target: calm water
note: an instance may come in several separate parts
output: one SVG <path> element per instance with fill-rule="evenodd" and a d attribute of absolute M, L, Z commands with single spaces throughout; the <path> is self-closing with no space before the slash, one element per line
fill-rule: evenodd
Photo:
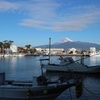
<path fill-rule="evenodd" d="M 29 56 L 27 57 L 5 57 L 7 58 L 0 57 L 0 70 L 5 71 L 6 73 L 6 79 L 9 80 L 32 80 L 33 76 L 36 77 L 40 75 L 41 73 L 40 67 L 40 63 L 39 61 L 40 57 L 37 57 Z M 99 77 L 100 75 L 80 75 L 83 79 L 84 91 L 83 95 L 77 100 L 100 100 L 100 77 Z M 71 98 L 70 93 L 68 97 L 69 90 L 63 91 L 65 92 L 56 99 L 59 100 L 76 100 L 75 95 L 75 91 L 74 87 L 70 89 L 71 93 L 72 94 L 73 94 Z M 100 57 L 91 57 L 86 59 L 85 59 L 84 63 L 88 65 L 99 65 L 100 63 Z M 58 62 L 58 57 L 51 57 L 51 62 Z M 74 57 L 73 56 L 74 60 L 80 59 L 80 57 Z M 88 91 L 86 90 L 87 88 L 88 90 Z M 94 93 L 91 93 L 92 92 Z"/>

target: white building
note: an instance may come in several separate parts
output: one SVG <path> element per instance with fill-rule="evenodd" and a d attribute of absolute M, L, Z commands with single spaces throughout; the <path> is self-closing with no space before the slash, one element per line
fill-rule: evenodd
<path fill-rule="evenodd" d="M 77 49 L 74 48 L 70 48 L 68 52 L 70 52 L 68 53 L 72 52 L 72 54 L 76 54 Z"/>
<path fill-rule="evenodd" d="M 50 54 L 54 54 L 61 53 L 65 50 L 62 48 L 50 48 L 52 49 L 46 48 L 36 48 L 37 52 L 40 52 L 44 54 L 49 54 L 49 50 L 50 50 Z"/>
<path fill-rule="evenodd" d="M 12 45 L 11 44 L 10 49 L 12 52 L 13 53 L 17 53 L 18 51 L 18 47 L 16 45 Z"/>
<path fill-rule="evenodd" d="M 96 48 L 94 47 L 90 47 L 90 52 L 92 53 L 96 53 Z"/>

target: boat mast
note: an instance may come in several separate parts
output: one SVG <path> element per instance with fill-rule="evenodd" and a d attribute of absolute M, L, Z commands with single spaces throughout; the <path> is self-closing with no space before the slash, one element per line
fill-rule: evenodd
<path fill-rule="evenodd" d="M 49 63 L 50 65 L 50 61 L 51 51 L 51 38 L 49 38 Z"/>

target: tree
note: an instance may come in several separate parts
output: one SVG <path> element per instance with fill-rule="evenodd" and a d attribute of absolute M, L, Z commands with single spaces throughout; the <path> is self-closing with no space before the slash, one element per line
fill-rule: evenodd
<path fill-rule="evenodd" d="M 30 45 L 25 45 L 26 49 L 26 52 L 29 53 L 31 52 L 31 45 L 29 44 Z"/>
<path fill-rule="evenodd" d="M 15 41 L 10 40 L 8 41 L 10 45 Z"/>
<path fill-rule="evenodd" d="M 7 48 L 5 49 L 10 48 L 10 45 L 15 41 L 8 40 L 4 40 L 3 42 L 4 48 Z"/>
<path fill-rule="evenodd" d="M 31 46 L 30 43 L 29 45 L 25 45 L 25 47 L 28 49 L 26 50 L 30 50 Z"/>
<path fill-rule="evenodd" d="M 0 43 L 0 48 L 4 47 L 3 46 L 3 43 L 1 41 Z"/>
<path fill-rule="evenodd" d="M 36 49 L 34 48 L 32 49 L 30 49 L 30 53 L 32 53 L 32 54 L 36 53 Z"/>
<path fill-rule="evenodd" d="M 2 48 L 3 50 L 3 44 L 4 43 L 0 42 L 0 53 L 4 52 L 3 51 Z"/>

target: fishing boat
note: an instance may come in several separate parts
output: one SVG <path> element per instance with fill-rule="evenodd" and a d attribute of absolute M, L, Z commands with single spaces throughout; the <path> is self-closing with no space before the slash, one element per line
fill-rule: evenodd
<path fill-rule="evenodd" d="M 74 81 L 70 80 L 67 81 L 63 80 L 63 82 L 61 78 L 57 79 L 59 80 L 53 81 L 49 81 L 51 80 L 46 77 L 47 76 L 41 75 L 36 78 L 36 81 L 30 82 L 14 81 L 9 80 L 9 81 L 5 79 L 5 72 L 2 72 L 1 70 L 0 75 L 0 100 L 48 100 L 46 99 L 50 100 L 50 99 L 52 100 L 53 98 L 53 100 L 65 90 L 71 87 L 72 86 L 74 86 L 76 82 L 76 80 L 72 80 Z M 35 82 L 38 84 L 33 85 Z"/>
<path fill-rule="evenodd" d="M 51 59 L 40 59 L 40 61 L 41 65 L 44 70 L 53 72 L 54 71 L 58 71 L 63 72 L 61 71 L 65 72 L 69 72 L 84 73 L 96 73 L 94 74 L 100 73 L 100 65 L 94 66 L 89 66 L 85 65 L 83 60 L 85 59 L 83 58 L 82 58 L 79 60 L 74 61 L 72 57 L 65 57 L 65 58 L 61 56 L 60 56 L 59 60 L 61 61 L 57 64 L 53 63 L 49 63 L 50 61 L 49 60 Z M 48 63 L 44 63 L 44 62 L 48 60 Z"/>

